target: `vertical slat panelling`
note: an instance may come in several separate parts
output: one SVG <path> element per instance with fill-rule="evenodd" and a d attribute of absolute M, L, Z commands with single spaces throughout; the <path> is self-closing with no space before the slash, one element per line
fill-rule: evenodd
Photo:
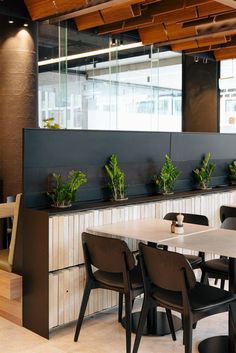
<path fill-rule="evenodd" d="M 129 205 L 106 209 L 83 212 L 71 213 L 58 216 L 53 216 L 49 218 L 49 270 L 55 271 L 49 274 L 49 299 L 50 303 L 49 324 L 49 328 L 51 328 L 77 319 L 84 289 L 85 281 L 85 269 L 83 263 L 84 261 L 81 240 L 81 233 L 94 226 L 114 223 L 131 220 L 154 218 L 163 218 L 167 212 L 180 212 L 201 214 L 206 215 L 209 219 L 211 226 L 220 226 L 219 210 L 221 205 L 236 205 L 236 191 L 229 192 L 210 194 L 181 199 L 167 200 L 159 202 L 152 202 L 144 204 Z M 99 289 L 92 291 L 87 310 L 85 315 L 90 315 L 98 311 L 117 305 L 117 294 L 106 290 Z M 138 242 L 127 238 L 126 240 L 131 249 L 136 251 Z M 207 254 L 207 258 L 211 258 L 214 254 Z M 182 249 L 175 249 L 182 252 Z"/>

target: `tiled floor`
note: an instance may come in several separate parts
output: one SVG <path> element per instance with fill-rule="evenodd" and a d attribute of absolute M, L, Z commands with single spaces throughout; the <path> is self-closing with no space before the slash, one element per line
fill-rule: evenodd
<path fill-rule="evenodd" d="M 75 328 L 75 324 L 71 324 L 65 327 L 56 330 L 52 333 L 49 341 L 39 336 L 0 317 L 0 353 L 11 353 L 91 353 L 125 353 L 125 331 L 117 321 L 117 314 L 116 310 L 110 310 L 86 319 L 82 327 L 80 337 L 77 343 L 73 342 L 73 337 Z M 183 353 L 184 349 L 182 342 L 182 331 L 177 332 L 177 341 L 174 343 L 169 335 L 161 337 L 143 337 L 139 349 L 139 353 Z M 199 322 L 194 332 L 193 343 L 193 353 L 199 352 L 197 348 L 199 341 L 209 336 L 227 334 L 227 314 L 224 313 L 210 317 Z"/>

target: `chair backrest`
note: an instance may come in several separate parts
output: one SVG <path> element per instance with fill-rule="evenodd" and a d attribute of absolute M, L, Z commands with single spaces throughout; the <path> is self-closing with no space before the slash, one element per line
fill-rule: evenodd
<path fill-rule="evenodd" d="M 197 224 L 202 225 L 209 226 L 209 221 L 207 217 L 203 215 L 196 214 L 182 213 L 184 216 L 184 222 L 187 223 Z M 164 217 L 164 219 L 168 220 L 172 220 L 172 221 L 176 220 L 176 216 L 180 213 L 170 212 L 172 213 L 167 213 Z"/>
<path fill-rule="evenodd" d="M 21 204 L 22 194 L 20 193 L 21 194 L 17 194 L 14 209 L 14 214 L 12 230 L 11 239 L 9 249 L 8 262 L 11 267 L 12 267 L 13 263 L 14 255 L 16 241 L 18 222 L 19 224 L 19 215 Z"/>
<path fill-rule="evenodd" d="M 135 265 L 135 261 L 132 253 L 125 242 L 119 239 L 100 236 L 95 235 L 84 232 L 82 235 L 82 240 L 85 258 L 85 262 L 87 261 L 98 269 L 108 272 L 117 273 L 122 273 L 124 269 L 124 261 L 126 261 L 126 266 L 128 270 L 132 270 Z"/>
<path fill-rule="evenodd" d="M 229 217 L 225 219 L 221 225 L 221 228 L 232 230 L 236 230 L 236 217 Z"/>
<path fill-rule="evenodd" d="M 220 219 L 222 224 L 226 218 L 231 217 L 236 217 L 236 207 L 226 206 L 221 206 L 220 209 Z"/>
<path fill-rule="evenodd" d="M 196 283 L 196 279 L 193 271 L 190 265 L 184 256 L 184 255 L 174 252 L 161 250 L 157 248 L 152 247 L 143 243 L 139 243 L 139 247 L 141 258 L 141 265 L 144 266 L 144 272 L 154 285 L 160 288 L 171 291 L 176 291 L 181 292 L 182 288 L 183 270 L 184 268 L 188 287 L 193 288 Z"/>

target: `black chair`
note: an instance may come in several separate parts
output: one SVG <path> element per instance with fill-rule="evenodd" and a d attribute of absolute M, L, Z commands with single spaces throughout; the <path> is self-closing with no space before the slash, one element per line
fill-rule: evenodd
<path fill-rule="evenodd" d="M 221 206 L 220 209 L 220 219 L 222 224 L 226 218 L 232 217 L 236 217 L 236 207 L 226 206 Z"/>
<path fill-rule="evenodd" d="M 140 260 L 144 283 L 144 299 L 138 327 L 133 349 L 133 353 L 137 353 L 143 328 L 147 315 L 148 310 L 152 307 L 159 306 L 181 313 L 183 322 L 183 342 L 185 346 L 185 353 L 192 353 L 192 330 L 193 324 L 199 320 L 208 316 L 229 310 L 230 303 L 235 302 L 236 296 L 232 293 L 221 289 L 196 282 L 195 276 L 193 270 L 184 255 L 178 253 L 166 251 L 141 243 L 139 244 L 140 254 Z"/>
<path fill-rule="evenodd" d="M 221 280 L 221 288 L 224 289 L 225 281 L 229 279 L 229 261 L 227 257 L 221 256 L 220 258 L 216 259 L 214 259 L 203 262 L 201 267 L 202 271 L 202 275 L 201 282 L 204 283 L 208 283 L 208 278 L 222 279 Z M 221 228 L 227 229 L 236 230 L 236 217 L 227 217 L 229 218 L 225 218 L 221 226 Z"/>
<path fill-rule="evenodd" d="M 207 217 L 203 215 L 185 213 L 181 213 L 184 215 L 184 223 L 189 223 L 202 225 L 207 226 L 209 226 L 209 222 Z M 200 252 L 196 255 L 185 254 L 185 256 L 191 265 L 193 269 L 195 269 L 200 268 L 202 263 L 203 263 L 205 256 L 204 252 Z M 172 213 L 167 213 L 164 218 L 164 219 L 174 221 L 176 221 L 176 217 L 179 213 L 170 212 Z"/>
<path fill-rule="evenodd" d="M 125 242 L 119 239 L 112 238 L 93 235 L 88 233 L 82 233 L 82 242 L 84 254 L 86 270 L 86 282 L 82 301 L 74 338 L 74 342 L 78 340 L 79 335 L 83 320 L 91 289 L 102 288 L 124 294 L 125 298 L 125 310 L 126 344 L 126 352 L 131 353 L 131 312 L 134 299 L 144 291 L 140 266 L 136 266 L 134 257 L 132 253 Z"/>

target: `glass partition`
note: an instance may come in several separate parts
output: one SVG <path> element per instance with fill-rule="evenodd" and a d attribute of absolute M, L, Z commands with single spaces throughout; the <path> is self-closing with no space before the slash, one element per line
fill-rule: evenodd
<path fill-rule="evenodd" d="M 57 25 L 40 24 L 39 37 L 39 125 L 43 128 L 43 119 L 54 118 L 54 122 L 59 124 L 61 128 L 80 129 L 123 130 L 152 131 L 182 131 L 182 58 L 181 54 L 169 51 L 161 51 L 155 46 L 143 46 L 135 33 L 125 34 L 121 37 L 117 38 L 106 36 L 102 37 L 88 31 L 78 32 L 72 23 L 68 22 Z"/>
<path fill-rule="evenodd" d="M 236 60 L 234 59 L 227 60 L 221 61 L 221 73 L 219 82 L 220 94 L 220 132 L 232 133 L 236 133 Z"/>

